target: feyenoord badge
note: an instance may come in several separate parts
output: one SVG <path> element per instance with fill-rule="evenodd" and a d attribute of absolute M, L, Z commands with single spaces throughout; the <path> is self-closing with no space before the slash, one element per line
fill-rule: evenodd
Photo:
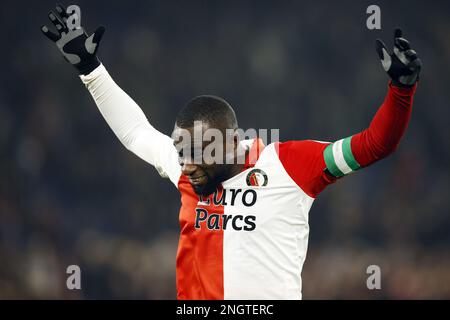
<path fill-rule="evenodd" d="M 263 170 L 259 169 L 253 169 L 248 173 L 246 178 L 246 182 L 248 186 L 266 186 L 268 182 L 268 179 L 267 175 Z"/>

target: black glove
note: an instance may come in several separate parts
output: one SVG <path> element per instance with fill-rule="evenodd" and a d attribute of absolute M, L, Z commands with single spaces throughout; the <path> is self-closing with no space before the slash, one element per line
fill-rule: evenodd
<path fill-rule="evenodd" d="M 41 29 L 45 36 L 46 36 L 55 43 L 67 61 L 77 68 L 80 74 L 88 74 L 100 65 L 100 61 L 96 55 L 99 45 L 105 29 L 102 25 L 89 37 L 81 26 L 80 15 L 74 16 L 76 13 L 69 15 L 68 10 L 61 5 L 56 5 L 57 16 L 54 12 L 49 12 L 49 18 L 56 28 L 58 33 L 53 32 L 45 25 L 41 26 Z M 69 20 L 73 21 L 74 19 L 78 19 L 78 24 L 77 28 L 73 23 L 68 23 Z"/>
<path fill-rule="evenodd" d="M 402 37 L 402 30 L 397 28 L 394 33 L 394 50 L 393 54 L 390 54 L 385 45 L 380 39 L 376 39 L 376 50 L 381 60 L 382 65 L 384 69 L 388 74 L 392 80 L 392 83 L 397 86 L 404 87 L 409 87 L 414 85 L 419 78 L 419 74 L 422 66 L 422 62 L 418 57 L 416 52 L 412 50 L 408 41 Z"/>

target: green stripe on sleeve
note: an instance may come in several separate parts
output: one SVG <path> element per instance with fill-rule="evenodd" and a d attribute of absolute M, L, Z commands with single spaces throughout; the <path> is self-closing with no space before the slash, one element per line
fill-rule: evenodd
<path fill-rule="evenodd" d="M 332 148 L 333 144 L 330 144 L 325 148 L 324 153 L 324 158 L 327 168 L 332 175 L 336 177 L 340 177 L 344 175 L 342 171 L 340 171 L 335 162 Z"/>
<path fill-rule="evenodd" d="M 345 160 L 348 166 L 354 171 L 359 169 L 360 167 L 359 163 L 356 160 L 353 155 L 351 148 L 351 140 L 352 136 L 348 137 L 343 140 L 342 149 L 344 157 Z"/>

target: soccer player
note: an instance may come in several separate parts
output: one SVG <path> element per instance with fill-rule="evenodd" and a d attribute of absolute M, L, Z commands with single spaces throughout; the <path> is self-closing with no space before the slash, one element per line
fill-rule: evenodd
<path fill-rule="evenodd" d="M 399 29 L 395 31 L 393 53 L 389 52 L 380 40 L 376 40 L 376 49 L 384 69 L 390 77 L 386 97 L 367 129 L 331 143 L 308 140 L 303 140 L 272 143 L 265 146 L 260 139 L 240 141 L 237 133 L 238 123 L 232 107 L 224 99 L 213 96 L 199 96 L 188 102 L 177 115 L 172 136 L 165 135 L 154 128 L 136 103 L 115 83 L 97 57 L 96 52 L 105 29 L 101 26 L 89 37 L 82 27 L 74 27 L 72 11 L 58 5 L 56 13 L 50 13 L 49 18 L 56 28 L 56 33 L 45 26 L 41 27 L 44 34 L 57 45 L 66 60 L 78 70 L 82 81 L 91 94 L 99 110 L 113 131 L 126 148 L 156 168 L 161 176 L 168 178 L 180 190 L 181 200 L 179 219 L 181 230 L 177 255 L 177 290 L 179 299 L 301 299 L 301 271 L 306 256 L 309 230 L 308 213 L 315 198 L 330 184 L 389 155 L 396 149 L 407 127 L 411 113 L 413 97 L 422 63 Z M 204 157 L 198 162 L 189 150 L 202 154 L 208 146 L 204 141 L 194 141 L 197 128 L 203 133 L 214 128 L 228 138 L 221 142 L 224 152 L 221 161 L 206 161 Z M 244 154 L 245 161 L 228 161 L 238 159 L 238 153 Z M 195 146 L 186 150 L 186 145 Z M 192 134 L 186 139 L 186 132 Z"/>

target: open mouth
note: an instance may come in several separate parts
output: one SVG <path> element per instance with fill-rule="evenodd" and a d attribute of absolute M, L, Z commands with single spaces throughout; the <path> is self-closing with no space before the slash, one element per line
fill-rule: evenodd
<path fill-rule="evenodd" d="M 201 175 L 203 176 L 193 177 L 189 177 L 189 180 L 192 185 L 198 185 L 203 184 L 203 183 L 206 179 L 206 175 Z"/>

